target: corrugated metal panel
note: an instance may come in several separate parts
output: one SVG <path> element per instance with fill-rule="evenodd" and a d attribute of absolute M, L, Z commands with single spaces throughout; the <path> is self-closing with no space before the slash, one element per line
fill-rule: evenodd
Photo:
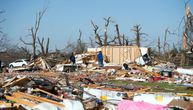
<path fill-rule="evenodd" d="M 134 62 L 137 57 L 141 56 L 140 48 L 142 47 L 138 48 L 137 46 L 104 46 L 100 48 L 102 49 L 101 50 L 105 57 L 106 56 L 110 61 L 110 63 L 119 64 L 123 64 L 123 62 L 127 61 L 125 60 L 129 61 Z M 145 48 L 146 49 L 148 50 L 148 48 Z M 144 46 L 143 49 L 144 50 Z"/>

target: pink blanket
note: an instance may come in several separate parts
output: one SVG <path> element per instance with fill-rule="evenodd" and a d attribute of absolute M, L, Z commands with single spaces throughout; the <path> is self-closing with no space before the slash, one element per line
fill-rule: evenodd
<path fill-rule="evenodd" d="M 121 101 L 118 105 L 118 109 L 116 110 L 165 110 L 163 109 L 167 108 L 167 106 L 157 105 L 144 102 L 135 102 L 128 100 L 125 100 Z"/>

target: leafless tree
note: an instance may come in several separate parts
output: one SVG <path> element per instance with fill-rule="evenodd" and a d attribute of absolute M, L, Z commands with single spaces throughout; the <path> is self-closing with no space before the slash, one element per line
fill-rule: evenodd
<path fill-rule="evenodd" d="M 82 47 L 82 38 L 81 40 L 82 35 L 82 31 L 80 29 L 79 31 L 79 37 L 77 43 L 78 41 L 78 46 L 81 47 Z M 82 48 L 80 48 L 80 51 L 82 51 Z"/>
<path fill-rule="evenodd" d="M 124 47 L 125 43 L 125 35 L 123 33 L 122 38 L 122 44 Z"/>
<path fill-rule="evenodd" d="M 49 50 L 49 46 L 50 38 L 48 37 L 46 45 L 46 54 L 48 54 Z"/>
<path fill-rule="evenodd" d="M 0 51 L 6 51 L 9 47 L 9 41 L 6 34 L 2 34 L 1 36 L 0 34 Z"/>
<path fill-rule="evenodd" d="M 20 47 L 17 45 L 11 45 L 6 51 L 10 57 L 9 60 L 9 62 L 11 62 L 17 59 L 26 58 L 24 59 L 29 59 L 31 55 L 29 50 L 25 47 Z"/>
<path fill-rule="evenodd" d="M 157 41 L 158 45 L 157 43 L 158 52 L 158 56 L 160 56 L 161 52 L 161 48 L 160 37 L 158 37 L 158 43 Z"/>
<path fill-rule="evenodd" d="M 93 47 L 94 47 L 94 43 L 92 38 L 90 37 L 89 36 L 90 42 L 90 46 Z"/>
<path fill-rule="evenodd" d="M 6 34 L 3 32 L 1 26 L 0 27 L 0 51 L 5 51 L 9 46 L 8 41 L 9 43 L 9 41 Z M 5 19 L 1 17 L 2 14 L 6 12 L 4 11 L 0 11 L 0 20 L 0 24 L 4 22 L 5 20 Z"/>
<path fill-rule="evenodd" d="M 141 42 L 140 44 L 142 35 L 148 35 L 146 33 L 142 33 L 141 30 L 142 29 L 140 25 L 134 25 L 132 31 L 134 31 L 136 36 L 135 42 L 136 40 L 136 44 L 139 48 L 141 46 Z"/>
<path fill-rule="evenodd" d="M 117 37 L 119 44 L 120 45 L 122 45 L 121 38 L 118 25 L 117 23 L 115 26 L 116 27 Z M 124 41 L 123 42 L 124 44 Z"/>
<path fill-rule="evenodd" d="M 93 23 L 95 22 L 91 21 L 91 23 L 93 27 L 94 32 L 96 40 L 95 42 L 100 46 L 103 46 L 103 44 L 100 36 L 98 32 L 99 27 L 97 27 L 99 26 Z"/>
<path fill-rule="evenodd" d="M 169 49 L 169 44 L 167 42 L 167 38 L 168 34 L 171 35 L 176 35 L 176 33 L 172 32 L 167 28 L 166 27 L 164 38 L 163 50 L 165 55 L 167 51 L 168 53 Z"/>
<path fill-rule="evenodd" d="M 103 18 L 105 21 L 105 23 L 104 36 L 100 36 L 98 30 L 99 29 L 98 25 L 94 24 L 94 23 L 92 20 L 91 23 L 92 24 L 95 35 L 96 43 L 97 44 L 100 46 L 104 46 L 108 45 L 112 43 L 116 40 L 116 39 L 115 35 L 112 39 L 109 35 L 108 37 L 108 27 L 110 22 L 112 22 L 114 21 L 111 21 L 111 17 L 106 18 L 108 19 L 104 18 Z"/>
<path fill-rule="evenodd" d="M 41 42 L 39 36 L 38 38 L 38 42 L 41 48 L 41 52 L 43 56 L 46 56 L 48 54 L 49 46 L 49 40 L 50 40 L 48 36 L 46 44 L 46 48 L 45 50 L 44 42 L 44 38 L 42 38 Z"/>
<path fill-rule="evenodd" d="M 106 23 L 105 23 L 104 36 L 104 46 L 108 45 L 107 39 L 108 41 L 108 34 L 107 36 L 108 31 L 108 27 L 110 22 L 111 22 L 111 17 L 106 18 L 108 19 L 104 18 L 102 19 L 104 19 Z"/>
<path fill-rule="evenodd" d="M 36 55 L 36 51 L 37 45 L 36 46 L 37 39 L 37 35 L 39 30 L 40 24 L 44 14 L 45 14 L 45 13 L 47 9 L 46 7 L 45 9 L 44 9 L 37 14 L 36 17 L 35 25 L 32 27 L 30 29 L 32 40 L 32 42 L 28 42 L 24 41 L 21 37 L 20 40 L 26 45 L 31 45 L 33 50 L 33 59 L 34 59 Z"/>
<path fill-rule="evenodd" d="M 129 40 L 127 38 L 125 44 L 127 47 L 129 44 Z"/>
<path fill-rule="evenodd" d="M 76 45 L 77 49 L 76 47 L 77 50 L 75 50 L 79 53 L 83 53 L 85 49 L 85 43 L 82 42 L 82 32 L 83 31 L 79 30 L 79 37 L 77 41 L 77 47 Z"/>
<path fill-rule="evenodd" d="M 19 49 L 21 52 L 23 56 L 23 58 L 25 58 L 29 59 L 31 55 L 30 52 L 30 50 L 25 47 L 20 47 Z"/>
<path fill-rule="evenodd" d="M 192 47 L 193 43 L 192 45 L 193 39 L 192 35 L 193 33 L 193 16 L 189 5 L 188 4 L 190 0 L 186 1 L 188 2 L 185 2 L 185 15 L 184 19 L 185 23 L 185 30 L 183 34 L 183 49 L 187 49 L 191 47 Z"/>

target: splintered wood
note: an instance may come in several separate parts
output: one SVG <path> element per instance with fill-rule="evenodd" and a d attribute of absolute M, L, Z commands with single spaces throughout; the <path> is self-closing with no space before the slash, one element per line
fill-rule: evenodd
<path fill-rule="evenodd" d="M 135 65 L 128 65 L 131 66 L 133 68 L 134 68 L 143 72 L 147 74 L 147 75 L 159 77 L 160 75 L 160 74 L 152 72 L 150 72 L 139 66 Z"/>

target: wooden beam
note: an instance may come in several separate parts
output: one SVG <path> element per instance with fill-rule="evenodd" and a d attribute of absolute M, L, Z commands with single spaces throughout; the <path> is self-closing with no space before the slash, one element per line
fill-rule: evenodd
<path fill-rule="evenodd" d="M 136 91 L 131 92 L 127 92 L 128 97 L 132 97 L 136 94 L 134 93 L 145 93 L 146 91 L 151 89 L 151 87 L 147 87 Z"/>
<path fill-rule="evenodd" d="M 15 103 L 7 103 L 3 101 L 0 101 L 0 105 L 3 105 L 7 107 L 14 107 L 18 108 L 21 104 Z"/>
<path fill-rule="evenodd" d="M 64 107 L 64 105 L 58 102 L 51 100 L 50 100 L 46 98 L 35 96 L 25 93 L 19 92 L 15 92 L 12 94 L 16 97 L 25 98 L 30 99 L 36 101 L 42 102 L 46 102 L 56 105 L 60 107 Z"/>
<path fill-rule="evenodd" d="M 135 93 L 144 93 L 146 91 L 151 89 L 151 87 L 148 87 L 135 91 Z"/>
<path fill-rule="evenodd" d="M 3 86 L 3 88 L 14 85 L 24 85 L 28 80 L 29 82 L 29 79 L 25 77 L 21 78 L 20 78 L 11 82 L 6 84 L 6 85 Z"/>
<path fill-rule="evenodd" d="M 5 97 L 8 101 L 9 100 L 16 102 L 20 104 L 26 105 L 31 107 L 35 106 L 35 104 L 31 102 L 25 101 L 21 99 L 16 98 L 16 97 L 5 95 Z"/>
<path fill-rule="evenodd" d="M 5 87 L 9 85 L 11 85 L 9 84 L 18 79 L 16 76 L 14 77 L 9 81 L 6 83 L 5 83 L 3 87 Z"/>
<path fill-rule="evenodd" d="M 152 76 L 152 75 L 157 77 L 162 76 L 160 74 L 148 71 L 145 69 L 141 67 L 134 64 L 135 65 L 128 65 L 132 67 L 132 68 L 136 68 L 137 70 L 141 70 L 140 71 Z"/>
<path fill-rule="evenodd" d="M 38 88 L 37 88 L 34 90 L 32 91 L 38 91 L 46 94 L 54 97 L 59 99 L 64 100 L 64 99 L 60 97 L 48 92 Z"/>

